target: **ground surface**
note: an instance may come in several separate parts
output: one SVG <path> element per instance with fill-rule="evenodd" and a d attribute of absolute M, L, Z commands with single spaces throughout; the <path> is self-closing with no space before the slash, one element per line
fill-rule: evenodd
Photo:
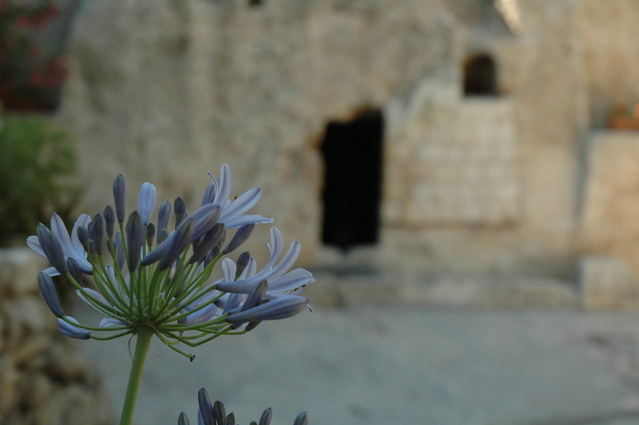
<path fill-rule="evenodd" d="M 263 323 L 248 335 L 222 338 L 194 350 L 197 357 L 193 363 L 158 344 L 152 346 L 142 384 L 136 416 L 138 424 L 176 424 L 179 413 L 184 410 L 195 424 L 198 388 L 206 387 L 213 399 L 221 399 L 243 425 L 258 419 L 263 409 L 271 405 L 274 411 L 273 425 L 290 425 L 298 412 L 308 410 L 311 425 L 405 424 L 460 425 L 612 425 L 639 424 L 639 315 L 586 313 L 571 311 L 497 311 L 385 308 L 370 308 L 339 310 L 318 309 L 281 322 Z M 102 372 L 116 411 L 121 407 L 131 360 L 127 348 L 128 338 L 107 342 L 83 341 L 82 346 Z M 85 321 L 88 311 L 78 313 Z"/>

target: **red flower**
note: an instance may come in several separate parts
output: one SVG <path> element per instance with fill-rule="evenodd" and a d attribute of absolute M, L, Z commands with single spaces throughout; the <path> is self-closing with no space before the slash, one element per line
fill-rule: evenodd
<path fill-rule="evenodd" d="M 15 22 L 15 24 L 16 28 L 21 29 L 25 29 L 30 27 L 31 25 L 31 21 L 28 16 L 24 15 L 18 16 Z"/>
<path fill-rule="evenodd" d="M 30 76 L 28 82 L 28 84 L 32 86 L 39 87 L 43 86 L 47 83 L 44 76 L 41 72 L 36 70 Z"/>

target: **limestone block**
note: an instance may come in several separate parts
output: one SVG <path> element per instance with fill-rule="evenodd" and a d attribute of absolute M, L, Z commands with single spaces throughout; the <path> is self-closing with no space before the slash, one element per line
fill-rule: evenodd
<path fill-rule="evenodd" d="M 639 310 L 639 283 L 632 272 L 623 261 L 615 258 L 600 256 L 587 256 L 580 259 L 578 273 L 578 284 L 581 291 L 581 301 L 584 308 L 588 310 Z"/>
<path fill-rule="evenodd" d="M 569 283 L 556 278 L 515 276 L 511 277 L 469 276 L 451 276 L 435 279 L 425 285 L 402 286 L 404 300 L 420 305 L 429 305 L 451 307 L 520 308 L 525 307 L 560 308 L 570 307 L 575 304 L 575 294 Z"/>
<path fill-rule="evenodd" d="M 583 209 L 580 226 L 580 249 L 582 253 L 608 256 L 620 259 L 631 269 L 635 276 L 639 276 L 639 195 L 639 133 L 631 131 L 598 131 L 591 134 L 591 145 L 589 161 L 589 174 L 586 181 Z"/>
<path fill-rule="evenodd" d="M 34 296 L 27 296 L 4 302 L 0 306 L 0 313 L 4 315 L 5 325 L 5 335 L 6 352 L 18 363 L 38 354 L 48 346 L 52 330 L 56 328 L 55 319 L 41 300 Z"/>
<path fill-rule="evenodd" d="M 10 248 L 0 249 L 0 293 L 6 296 L 15 297 L 37 291 L 38 286 L 37 281 L 37 273 L 46 267 L 46 260 L 25 247 L 26 248 Z"/>
<path fill-rule="evenodd" d="M 388 205 L 384 206 L 386 218 L 406 225 L 417 226 L 432 224 L 487 224 L 496 225 L 518 221 L 521 213 L 521 195 L 518 165 L 518 149 L 512 98 L 470 98 L 447 103 L 415 102 L 414 109 L 425 108 L 421 114 L 409 108 L 401 114 L 395 111 L 388 116 L 395 121 L 403 121 L 404 129 L 394 123 L 393 143 L 389 153 L 391 161 L 387 167 L 389 177 L 385 192 Z M 421 90 L 421 96 L 431 97 L 435 92 Z"/>

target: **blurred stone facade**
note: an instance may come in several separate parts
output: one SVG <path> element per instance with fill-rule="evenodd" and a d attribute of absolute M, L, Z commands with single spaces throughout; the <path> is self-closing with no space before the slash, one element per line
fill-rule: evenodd
<path fill-rule="evenodd" d="M 75 341 L 62 335 L 58 330 L 55 319 L 43 301 L 37 283 L 36 275 L 45 265 L 41 258 L 27 249 L 0 249 L 0 422 L 4 425 L 108 425 L 114 422 L 109 401 L 102 389 L 101 379 Z"/>
<path fill-rule="evenodd" d="M 156 184 L 162 200 L 185 195 L 193 210 L 208 180 L 206 170 L 218 174 L 221 163 L 231 164 L 237 194 L 256 185 L 264 190 L 258 213 L 273 217 L 286 238 L 302 241 L 304 265 L 338 266 L 350 262 L 402 276 L 419 276 L 417 287 L 459 276 L 462 287 L 468 276 L 517 277 L 519 282 L 559 282 L 558 294 L 566 291 L 565 283 L 574 279 L 582 254 L 611 256 L 622 262 L 632 276 L 639 276 L 639 214 L 639 181 L 638 134 L 592 130 L 606 124 L 608 109 L 618 101 L 638 102 L 639 88 L 634 72 L 639 66 L 639 48 L 634 29 L 639 17 L 639 4 L 634 0 L 519 0 L 524 31 L 512 32 L 490 0 L 231 0 L 114 0 L 87 2 L 76 22 L 69 51 L 71 77 L 65 89 L 59 118 L 79 138 L 82 178 L 86 185 L 84 211 L 97 213 L 111 197 L 111 180 L 122 171 L 135 191 L 144 180 Z M 363 253 L 343 256 L 324 247 L 321 241 L 323 169 L 320 147 L 327 123 L 352 119 L 363 109 L 381 110 L 384 118 L 380 243 Z M 495 95 L 475 96 L 464 94 L 465 64 L 481 54 L 495 63 Z M 254 239 L 267 240 L 268 226 L 261 226 Z M 606 151 L 624 159 L 624 168 Z"/>

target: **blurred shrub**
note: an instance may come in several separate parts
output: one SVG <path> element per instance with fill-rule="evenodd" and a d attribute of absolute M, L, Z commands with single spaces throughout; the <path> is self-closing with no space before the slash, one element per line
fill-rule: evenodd
<path fill-rule="evenodd" d="M 54 0 L 19 1 L 0 0 L 0 99 L 6 110 L 37 111 L 50 111 L 56 108 L 59 98 L 61 85 L 67 77 L 66 63 L 63 58 L 60 43 L 56 43 L 56 38 L 49 25 L 59 12 Z"/>
<path fill-rule="evenodd" d="M 19 238 L 34 234 L 37 224 L 41 222 L 48 224 L 53 211 L 57 212 L 66 223 L 79 194 L 78 186 L 69 183 L 69 177 L 73 175 L 76 169 L 76 157 L 72 139 L 66 132 L 54 126 L 48 118 L 40 116 L 7 116 L 0 118 L 0 191 L 0 245 L 7 245 Z"/>

